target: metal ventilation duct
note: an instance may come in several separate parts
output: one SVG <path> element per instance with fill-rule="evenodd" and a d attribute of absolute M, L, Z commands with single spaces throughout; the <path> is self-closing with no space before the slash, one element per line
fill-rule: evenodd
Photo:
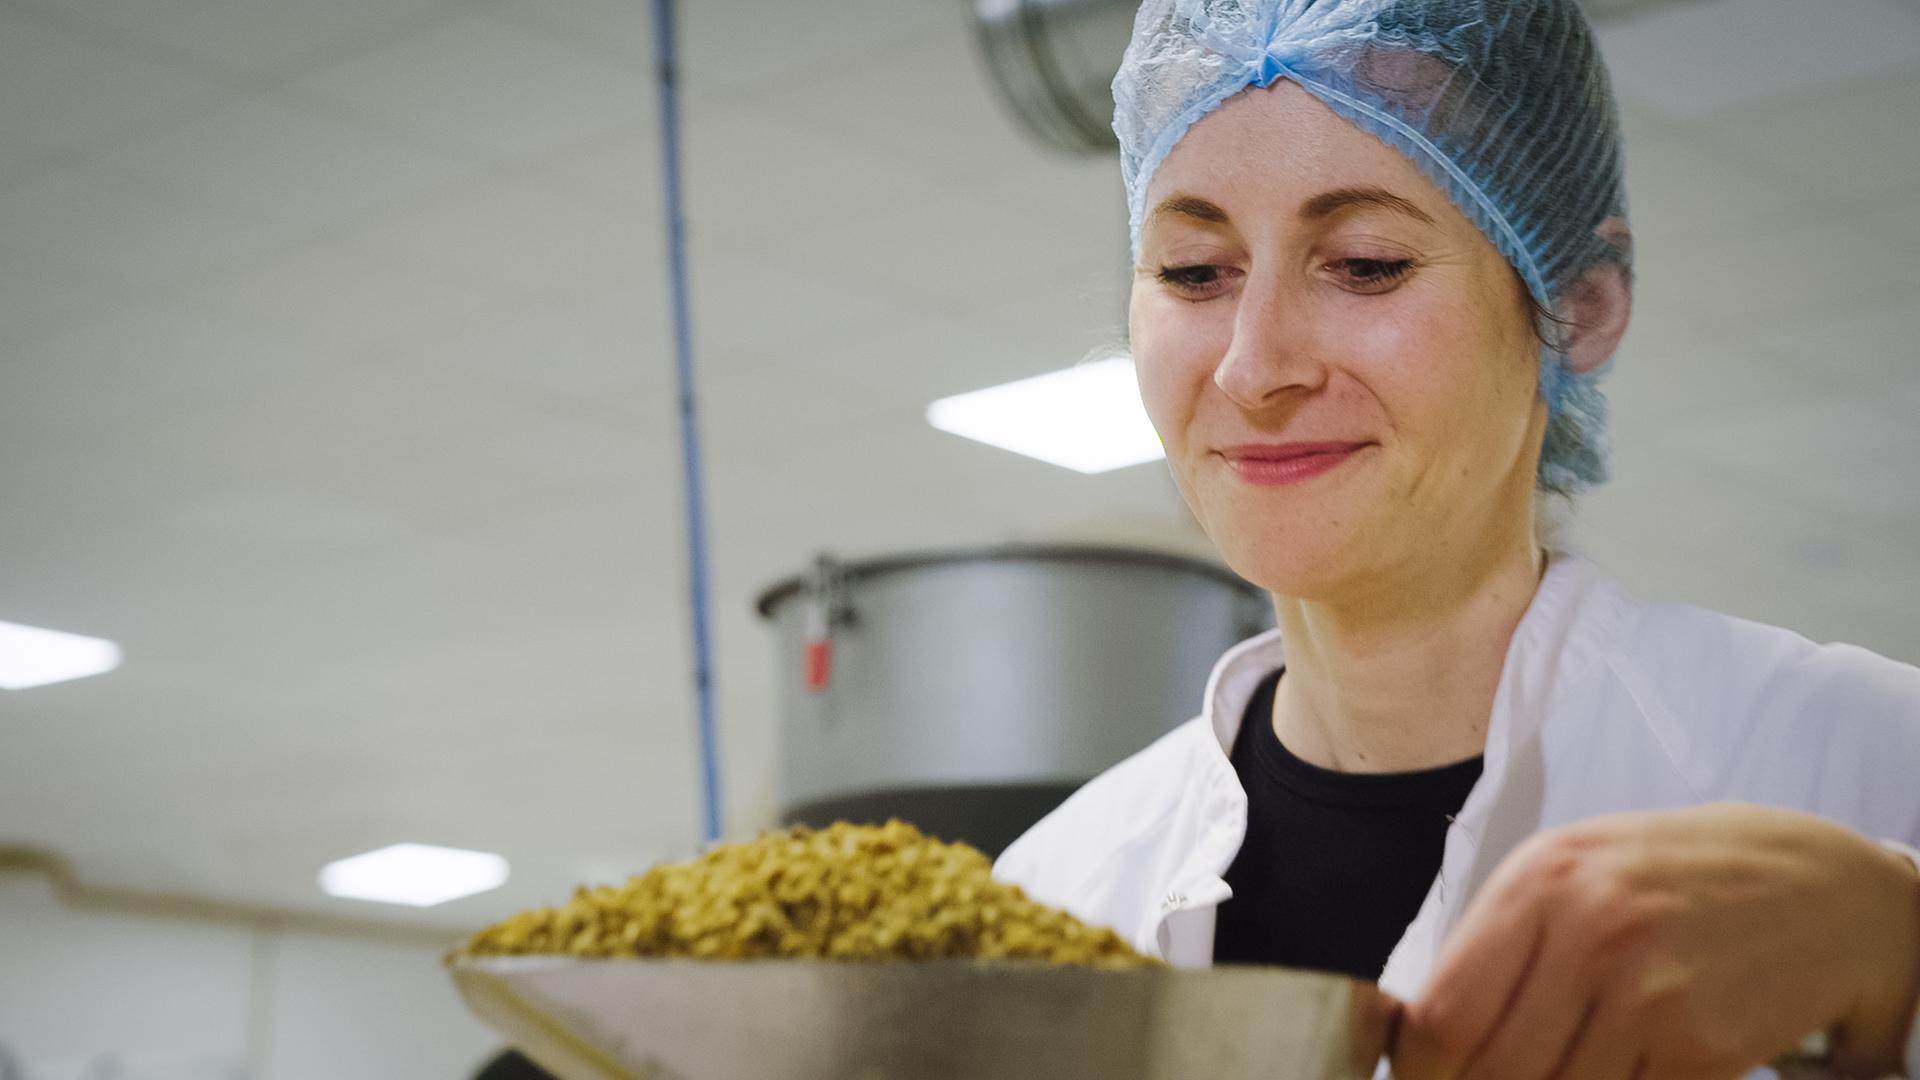
<path fill-rule="evenodd" d="M 970 0 L 976 37 L 1000 98 L 1031 137 L 1046 146 L 1076 154 L 1108 153 L 1118 148 L 1110 127 L 1113 110 L 1110 86 L 1128 42 L 1138 0 Z"/>
<path fill-rule="evenodd" d="M 1075 154 L 1106 154 L 1118 148 L 1110 127 L 1113 108 L 1110 85 L 1128 41 L 1138 0 L 968 0 L 975 34 L 998 97 L 1032 139 L 1050 148 Z M 1685 3 L 1693 0 L 1582 0 L 1592 20 L 1602 24 L 1651 9 Z"/>

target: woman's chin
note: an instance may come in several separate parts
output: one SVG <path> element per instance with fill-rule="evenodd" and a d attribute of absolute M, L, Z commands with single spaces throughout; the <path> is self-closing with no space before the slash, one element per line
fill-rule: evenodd
<path fill-rule="evenodd" d="M 1340 507 L 1312 501 L 1320 505 L 1302 505 L 1285 511 L 1277 507 L 1247 506 L 1243 501 L 1206 517 L 1209 535 L 1227 565 L 1239 576 L 1271 593 L 1303 599 L 1323 599 L 1335 593 L 1379 559 L 1370 540 L 1386 534 L 1386 529 L 1359 527 L 1358 523 L 1371 517 L 1346 499 Z"/>
<path fill-rule="evenodd" d="M 1271 544 L 1237 550 L 1227 545 L 1219 545 L 1224 561 L 1239 576 L 1271 594 L 1305 600 L 1328 599 L 1342 591 L 1343 583 L 1350 581 L 1360 569 L 1351 552 L 1321 548 L 1317 543 L 1277 550 Z"/>

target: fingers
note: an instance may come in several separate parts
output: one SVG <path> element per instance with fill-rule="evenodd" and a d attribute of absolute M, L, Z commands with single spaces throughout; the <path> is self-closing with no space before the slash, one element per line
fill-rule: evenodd
<path fill-rule="evenodd" d="M 1493 1032 L 1469 1062 L 1462 1075 L 1470 1080 L 1545 1080 L 1566 1057 L 1594 1009 L 1597 986 L 1587 936 L 1563 925 L 1548 929 L 1534 964 L 1530 965 L 1511 1007 L 1502 1013 Z"/>
<path fill-rule="evenodd" d="M 1559 1070 L 1553 1074 L 1556 1080 L 1627 1080 L 1642 1073 L 1640 1034 L 1633 1009 L 1616 999 L 1601 1001 L 1591 1012 Z"/>
<path fill-rule="evenodd" d="M 1393 1057 L 1393 1074 L 1402 1080 L 1445 1080 L 1462 1075 L 1468 1063 L 1498 1027 L 1502 1014 L 1512 1006 L 1541 945 L 1544 929 L 1537 910 L 1523 909 L 1513 923 L 1500 926 L 1494 918 L 1474 918 L 1482 903 L 1478 901 L 1456 932 L 1455 939 L 1420 1002 L 1407 1008 Z M 1483 894 L 1482 902 L 1495 899 Z"/>
<path fill-rule="evenodd" d="M 1420 1002 L 1410 1008 L 1394 1064 L 1395 1074 L 1419 1080 L 1475 1076 L 1545 1077 L 1560 1060 L 1577 1031 L 1595 991 L 1586 939 L 1577 920 L 1569 925 L 1566 895 L 1592 844 L 1584 835 L 1563 831 L 1537 836 L 1505 859 L 1463 916 Z M 1492 1054 L 1484 1070 L 1478 1062 Z"/>
<path fill-rule="evenodd" d="M 1397 1031 L 1405 1006 L 1390 994 L 1380 990 L 1372 983 L 1355 981 L 1349 1006 L 1350 1062 L 1355 1076 L 1372 1076 L 1382 1058 L 1389 1053 L 1397 1036 Z"/>

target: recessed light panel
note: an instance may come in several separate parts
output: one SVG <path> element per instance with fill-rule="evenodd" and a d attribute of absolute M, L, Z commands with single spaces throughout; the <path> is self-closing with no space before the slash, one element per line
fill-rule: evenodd
<path fill-rule="evenodd" d="M 114 641 L 31 626 L 0 621 L 0 689 L 17 690 L 101 674 L 115 669 L 121 662 L 121 649 Z"/>
<path fill-rule="evenodd" d="M 928 406 L 927 419 L 936 428 L 1080 472 L 1094 474 L 1161 459 L 1165 453 L 1140 400 L 1131 359 L 1112 358 L 939 400 Z"/>
<path fill-rule="evenodd" d="M 411 843 L 400 843 L 326 864 L 318 876 L 322 890 L 331 896 L 421 907 L 427 907 L 497 888 L 507 880 L 510 871 L 506 859 L 497 854 Z"/>

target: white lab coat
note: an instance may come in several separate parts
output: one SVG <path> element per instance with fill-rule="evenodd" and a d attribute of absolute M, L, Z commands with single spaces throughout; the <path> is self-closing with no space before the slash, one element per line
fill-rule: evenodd
<path fill-rule="evenodd" d="M 1868 837 L 1920 845 L 1920 670 L 1847 645 L 1819 646 L 1787 631 L 1691 607 L 1641 604 L 1584 558 L 1556 555 L 1509 646 L 1488 727 L 1483 773 L 1447 834 L 1442 866 L 1419 912 L 1392 953 L 1379 982 L 1402 1000 L 1417 999 L 1442 941 L 1502 857 L 1535 831 L 1611 812 L 1682 807 L 1726 799 L 1796 808 L 1842 822 Z M 1277 629 L 1241 642 L 1217 661 L 1199 715 L 1089 783 L 1007 849 L 994 871 L 1037 899 L 1119 932 L 1143 951 L 1188 968 L 1211 963 L 1215 907 L 1231 894 L 1223 878 L 1246 832 L 1246 796 L 1227 757 L 1253 688 L 1285 659 Z M 1920 1078 L 1920 1022 L 1908 1050 L 1908 1075 Z"/>

